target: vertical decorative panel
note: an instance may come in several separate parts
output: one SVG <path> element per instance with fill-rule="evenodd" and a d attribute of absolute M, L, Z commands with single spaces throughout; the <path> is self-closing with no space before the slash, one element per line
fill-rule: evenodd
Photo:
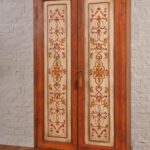
<path fill-rule="evenodd" d="M 45 140 L 50 141 L 71 142 L 71 9 L 71 5 L 70 0 L 58 0 L 56 1 L 48 1 L 44 2 L 44 87 L 44 121 L 44 136 Z"/>
<path fill-rule="evenodd" d="M 85 143 L 88 144 L 98 145 L 105 146 L 113 146 L 114 142 L 114 4 L 113 0 L 85 0 Z"/>

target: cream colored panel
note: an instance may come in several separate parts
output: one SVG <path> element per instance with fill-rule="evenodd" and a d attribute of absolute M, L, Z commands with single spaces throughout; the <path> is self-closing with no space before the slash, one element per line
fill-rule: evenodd
<path fill-rule="evenodd" d="M 88 144 L 106 146 L 114 146 L 114 0 L 85 0 L 85 119 L 85 143 Z"/>
<path fill-rule="evenodd" d="M 71 4 L 70 0 L 61 0 L 59 1 L 48 1 L 44 2 L 44 110 L 45 114 L 44 115 L 44 136 L 45 140 L 50 141 L 71 142 L 71 9 Z"/>

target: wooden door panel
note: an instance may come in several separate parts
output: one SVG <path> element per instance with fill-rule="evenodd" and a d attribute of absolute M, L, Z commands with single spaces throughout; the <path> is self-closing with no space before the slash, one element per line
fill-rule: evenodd
<path fill-rule="evenodd" d="M 125 62 L 124 60 L 127 59 L 127 54 L 130 49 L 125 49 L 126 45 L 125 37 L 128 27 L 124 24 L 126 19 L 130 18 L 130 14 L 126 13 L 127 6 L 130 7 L 126 0 L 80 0 L 78 3 L 78 28 L 79 26 L 78 33 L 79 33 L 78 40 L 78 51 L 81 51 L 78 54 L 78 66 L 79 70 L 78 77 L 82 80 L 82 84 L 79 83 L 78 88 L 80 92 L 78 94 L 78 145 L 79 150 L 124 150 L 131 149 L 131 145 L 127 142 L 127 138 L 130 134 L 129 128 L 125 122 L 124 118 L 126 118 L 126 121 L 130 120 L 130 116 L 123 110 L 130 111 L 130 104 L 129 106 L 124 102 L 131 100 L 126 97 L 127 91 L 125 87 L 128 81 L 126 75 L 125 70 L 131 68 Z M 128 135 L 126 131 L 126 130 L 128 130 Z M 123 13 L 126 14 L 124 17 Z M 125 105 L 122 105 L 123 102 Z M 120 38 L 123 36 L 124 38 Z"/>
<path fill-rule="evenodd" d="M 35 141 L 35 145 L 39 148 L 61 149 L 72 150 L 77 150 L 77 85 L 76 87 L 77 79 L 77 54 L 76 56 L 77 48 L 77 14 L 77 6 L 76 8 L 77 0 L 50 0 L 46 1 L 40 0 L 35 0 L 34 4 L 36 8 L 35 17 L 36 30 L 35 28 L 36 41 L 35 48 L 36 48 L 35 57 L 35 70 L 36 74 L 35 81 L 36 86 L 35 91 L 36 95 L 35 100 L 36 107 L 35 112 L 37 116 L 35 122 L 37 125 L 35 131 L 35 138 L 37 138 Z"/>
<path fill-rule="evenodd" d="M 84 35 L 82 38 L 82 55 L 78 57 L 83 60 L 81 63 L 84 64 L 80 70 L 84 70 L 84 88 L 82 88 L 83 92 L 80 94 L 79 92 L 79 100 L 82 96 L 82 101 L 78 100 L 83 109 L 83 111 L 80 110 L 79 113 L 81 113 L 84 121 L 79 122 L 79 131 L 81 127 L 85 131 L 79 132 L 79 136 L 82 140 L 80 138 L 79 145 L 79 149 L 99 149 L 100 146 L 105 148 L 106 147 L 111 147 L 111 150 L 114 146 L 114 0 L 82 0 L 79 5 L 79 11 L 85 12 L 79 19 L 79 24 L 82 25 L 82 35 Z"/>

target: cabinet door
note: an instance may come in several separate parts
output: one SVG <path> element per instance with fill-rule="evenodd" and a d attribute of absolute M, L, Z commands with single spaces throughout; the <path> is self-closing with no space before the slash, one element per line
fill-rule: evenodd
<path fill-rule="evenodd" d="M 130 36 L 130 0 L 34 0 L 34 45 L 35 49 L 34 56 L 34 68 L 35 110 L 35 147 L 43 149 L 84 150 L 131 150 L 130 127 L 130 38 L 127 37 Z"/>
<path fill-rule="evenodd" d="M 35 143 L 36 147 L 41 148 L 61 149 L 68 150 L 73 150 L 77 149 L 77 83 L 77 19 L 77 0 L 34 0 L 35 16 L 34 15 L 35 39 L 35 116 Z"/>
<path fill-rule="evenodd" d="M 128 130 L 130 127 L 129 123 L 130 117 L 127 102 L 129 98 L 127 92 L 127 85 L 128 76 L 127 62 L 126 62 L 128 58 L 127 53 L 126 41 L 127 37 L 127 27 L 126 23 L 127 19 L 127 5 L 128 1 L 122 0 L 80 0 L 78 4 L 78 24 L 79 28 L 78 45 L 78 63 L 79 72 L 78 74 L 79 80 L 78 109 L 78 136 L 79 150 L 126 150 L 131 148 L 129 143 L 130 139 L 130 131 Z"/>

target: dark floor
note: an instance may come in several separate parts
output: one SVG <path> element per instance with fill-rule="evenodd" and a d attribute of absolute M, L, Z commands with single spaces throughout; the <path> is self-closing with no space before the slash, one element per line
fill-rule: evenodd
<path fill-rule="evenodd" d="M 0 150 L 34 150 L 34 148 L 30 148 L 22 147 L 10 146 L 0 145 Z"/>

